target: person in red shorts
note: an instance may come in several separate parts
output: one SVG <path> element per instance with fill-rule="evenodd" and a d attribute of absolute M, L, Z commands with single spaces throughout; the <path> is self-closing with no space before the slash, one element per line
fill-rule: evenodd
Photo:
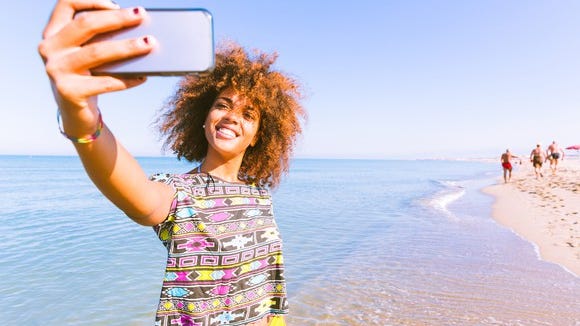
<path fill-rule="evenodd" d="M 503 174 L 504 182 L 506 183 L 511 180 L 512 172 L 513 166 L 512 168 L 511 159 L 513 158 L 517 158 L 519 157 L 511 153 L 509 149 L 506 149 L 506 152 L 501 154 L 501 162 L 503 170 Z M 520 163 L 521 165 L 521 161 L 520 159 Z"/>

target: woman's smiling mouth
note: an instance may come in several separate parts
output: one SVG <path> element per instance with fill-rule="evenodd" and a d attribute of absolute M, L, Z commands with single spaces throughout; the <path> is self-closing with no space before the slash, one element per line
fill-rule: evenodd
<path fill-rule="evenodd" d="M 236 132 L 233 130 L 229 128 L 221 126 L 216 126 L 216 131 L 218 135 L 221 138 L 232 139 L 237 137 L 238 136 Z"/>

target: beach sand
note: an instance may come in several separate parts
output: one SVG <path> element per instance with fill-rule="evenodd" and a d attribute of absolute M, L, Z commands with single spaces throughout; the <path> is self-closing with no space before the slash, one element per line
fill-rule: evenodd
<path fill-rule="evenodd" d="M 484 192 L 496 197 L 492 213 L 494 219 L 499 223 L 509 228 L 520 236 L 536 245 L 541 259 L 558 264 L 577 276 L 580 276 L 580 160 L 576 157 L 560 161 L 555 175 L 551 172 L 548 161 L 544 165 L 542 178 L 536 179 L 531 165 L 528 161 L 520 165 L 516 158 L 511 181 L 505 184 L 502 177 L 498 180 L 498 184 L 485 188 Z M 501 174 L 501 168 L 498 161 L 498 169 Z"/>

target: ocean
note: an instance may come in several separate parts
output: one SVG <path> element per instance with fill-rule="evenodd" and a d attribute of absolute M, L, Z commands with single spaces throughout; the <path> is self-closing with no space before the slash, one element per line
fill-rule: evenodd
<path fill-rule="evenodd" d="M 540 260 L 536 248 L 490 218 L 493 199 L 482 193 L 481 188 L 500 181 L 500 164 L 472 161 L 416 160 L 334 160 L 297 159 L 279 188 L 273 191 L 275 213 L 284 242 L 286 272 L 291 312 L 286 321 L 290 325 L 580 325 L 580 280 L 560 266 Z M 76 157 L 42 156 L 0 156 L 0 325 L 152 325 L 163 274 L 166 252 L 152 229 L 135 224 L 105 199 L 91 183 Z M 193 166 L 175 158 L 137 158 L 147 173 L 189 171 Z"/>

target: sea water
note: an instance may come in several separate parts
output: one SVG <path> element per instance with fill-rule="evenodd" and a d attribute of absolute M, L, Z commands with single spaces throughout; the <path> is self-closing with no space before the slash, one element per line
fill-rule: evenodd
<path fill-rule="evenodd" d="M 580 280 L 557 265 L 540 260 L 531 244 L 494 222 L 491 216 L 492 198 L 482 193 L 480 189 L 498 181 L 498 165 L 482 162 L 428 160 L 410 161 L 378 160 L 323 160 L 297 159 L 278 190 L 273 191 L 275 213 L 284 241 L 286 272 L 291 311 L 287 319 L 289 325 L 580 325 Z M 152 325 L 162 280 L 166 253 L 152 229 L 135 224 L 105 199 L 91 183 L 77 157 L 0 156 L 0 325 Z M 169 158 L 138 158 L 147 173 L 188 171 L 194 166 Z"/>

